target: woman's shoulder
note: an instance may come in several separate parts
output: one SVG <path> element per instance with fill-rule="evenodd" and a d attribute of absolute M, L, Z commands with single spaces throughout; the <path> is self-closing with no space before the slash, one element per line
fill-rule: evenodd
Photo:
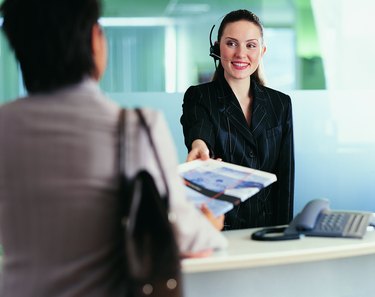
<path fill-rule="evenodd" d="M 186 93 L 191 92 L 203 92 L 203 93 L 208 91 L 209 89 L 213 89 L 217 87 L 216 85 L 216 81 L 211 81 L 209 82 L 204 82 L 199 84 L 191 85 L 186 91 Z"/>
<path fill-rule="evenodd" d="M 276 107 L 276 106 L 280 105 L 281 109 L 291 105 L 292 103 L 290 96 L 288 94 L 278 90 L 265 86 L 257 85 L 257 92 L 256 90 L 257 97 L 260 97 L 267 101 Z"/>
<path fill-rule="evenodd" d="M 212 82 L 207 82 L 195 85 L 190 86 L 186 91 L 184 95 L 184 102 L 200 102 L 204 104 L 210 103 L 211 105 L 222 93 L 222 87 L 218 85 L 216 81 L 210 81 Z M 211 98 L 208 100 L 206 99 Z"/>
<path fill-rule="evenodd" d="M 271 97 L 275 96 L 276 97 L 282 98 L 284 100 L 290 100 L 290 96 L 287 94 L 279 90 L 274 89 L 270 87 L 264 86 L 260 86 L 261 90 L 264 92 L 268 93 Z"/>

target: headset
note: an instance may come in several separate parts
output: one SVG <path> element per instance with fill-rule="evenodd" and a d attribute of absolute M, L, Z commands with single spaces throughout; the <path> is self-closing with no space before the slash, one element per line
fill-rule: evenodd
<path fill-rule="evenodd" d="M 210 31 L 209 37 L 210 47 L 210 53 L 209 55 L 214 58 L 215 65 L 216 67 L 216 61 L 220 59 L 221 58 L 220 53 L 220 47 L 218 42 L 216 41 L 214 44 L 212 41 L 212 34 L 213 30 L 215 27 L 215 25 L 213 25 Z"/>

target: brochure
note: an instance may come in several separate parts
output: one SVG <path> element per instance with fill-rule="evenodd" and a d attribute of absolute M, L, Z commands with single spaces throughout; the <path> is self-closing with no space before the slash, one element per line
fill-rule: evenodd
<path fill-rule="evenodd" d="M 192 201 L 198 208 L 203 203 L 217 216 L 223 214 L 229 211 L 235 206 L 249 198 L 277 180 L 276 175 L 274 174 L 213 159 L 207 160 L 196 160 L 184 163 L 179 165 L 179 172 L 184 181 L 188 199 Z"/>

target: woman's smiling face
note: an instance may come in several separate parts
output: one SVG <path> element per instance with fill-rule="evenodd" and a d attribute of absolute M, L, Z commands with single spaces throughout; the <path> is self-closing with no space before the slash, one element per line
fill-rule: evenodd
<path fill-rule="evenodd" d="M 263 42 L 260 28 L 255 24 L 246 20 L 242 20 L 226 24 L 219 42 L 220 48 L 221 63 L 224 69 L 224 75 L 227 81 L 246 79 L 255 72 L 267 48 L 263 44 Z"/>

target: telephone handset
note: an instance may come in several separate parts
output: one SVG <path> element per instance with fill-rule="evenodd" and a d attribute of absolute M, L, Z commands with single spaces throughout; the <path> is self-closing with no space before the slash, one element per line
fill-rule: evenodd
<path fill-rule="evenodd" d="M 312 230 L 314 227 L 317 219 L 320 213 L 326 211 L 324 210 L 329 210 L 329 204 L 328 200 L 322 199 L 315 199 L 306 204 L 302 211 L 295 218 L 289 227 L 290 230 L 295 229 L 300 231 L 307 230 Z"/>
<path fill-rule="evenodd" d="M 308 236 L 339 237 L 358 238 L 362 238 L 366 232 L 368 226 L 374 218 L 373 214 L 369 212 L 334 211 L 330 211 L 328 199 L 315 199 L 306 204 L 302 211 L 298 214 L 288 227 L 268 228 L 258 231 L 252 234 L 252 239 L 259 240 L 276 240 L 299 239 L 301 234 Z M 268 234 L 275 234 L 280 232 L 284 233 L 280 236 L 265 236 Z"/>

